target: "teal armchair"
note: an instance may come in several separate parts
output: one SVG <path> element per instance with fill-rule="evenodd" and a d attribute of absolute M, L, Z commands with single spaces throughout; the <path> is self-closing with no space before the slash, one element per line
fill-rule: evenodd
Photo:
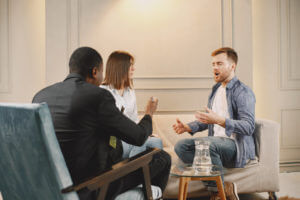
<path fill-rule="evenodd" d="M 92 179 L 78 185 L 73 184 L 55 134 L 50 113 L 47 104 L 6 104 L 0 103 L 0 191 L 4 200 L 79 200 L 76 191 L 86 187 L 92 191 L 101 187 L 98 199 L 105 199 L 106 188 L 108 187 L 109 183 L 139 168 L 143 168 L 145 180 L 143 186 L 132 190 L 118 196 L 117 199 L 121 200 L 133 196 L 137 199 L 153 199 L 152 195 L 148 164 L 151 160 L 153 155 L 160 150 L 155 149 L 141 155 L 134 159 L 123 161 L 113 166 L 113 169 Z"/>

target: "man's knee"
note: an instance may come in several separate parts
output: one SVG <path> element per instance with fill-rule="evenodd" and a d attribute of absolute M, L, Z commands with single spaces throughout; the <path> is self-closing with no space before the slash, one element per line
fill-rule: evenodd
<path fill-rule="evenodd" d="M 161 149 L 161 153 L 165 160 L 166 160 L 166 164 L 169 166 L 171 166 L 171 157 L 166 151 L 162 150 Z"/>
<path fill-rule="evenodd" d="M 165 167 L 169 168 L 171 165 L 171 157 L 166 151 L 162 150 L 161 151 L 154 155 L 154 159 L 156 159 L 160 160 L 161 164 L 163 164 Z"/>
<path fill-rule="evenodd" d="M 181 140 L 177 142 L 174 146 L 174 150 L 176 154 L 177 154 L 180 158 L 182 154 L 185 150 L 184 151 L 185 147 L 184 149 L 185 145 L 186 145 L 184 140 Z"/>
<path fill-rule="evenodd" d="M 192 139 L 184 139 L 179 141 L 175 144 L 174 149 L 177 155 L 180 157 L 186 154 L 187 153 L 191 153 L 189 152 L 194 151 L 194 140 Z"/>
<path fill-rule="evenodd" d="M 218 152 L 218 148 L 216 144 L 212 142 L 212 144 L 211 142 L 209 148 L 210 154 L 211 156 L 217 154 Z"/>

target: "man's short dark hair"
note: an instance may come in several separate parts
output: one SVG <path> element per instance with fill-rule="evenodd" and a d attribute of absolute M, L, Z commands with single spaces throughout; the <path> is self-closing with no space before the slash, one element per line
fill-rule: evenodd
<path fill-rule="evenodd" d="M 72 54 L 69 61 L 69 65 L 70 73 L 77 73 L 81 75 L 85 78 L 90 77 L 92 77 L 92 71 L 94 67 L 101 68 L 103 63 L 101 55 L 94 49 L 89 47 L 81 47 L 77 49 L 72 53 Z"/>
<path fill-rule="evenodd" d="M 233 48 L 227 47 L 223 47 L 218 49 L 217 49 L 212 52 L 211 56 L 215 56 L 222 53 L 225 53 L 229 59 L 231 59 L 236 65 L 238 61 L 238 56 L 236 52 Z"/>

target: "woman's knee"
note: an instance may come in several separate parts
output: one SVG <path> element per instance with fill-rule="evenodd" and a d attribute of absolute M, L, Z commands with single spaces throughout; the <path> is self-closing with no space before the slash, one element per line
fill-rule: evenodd
<path fill-rule="evenodd" d="M 158 148 L 162 149 L 163 148 L 163 144 L 161 139 L 156 137 L 150 137 L 147 141 L 147 145 L 145 146 L 152 148 Z"/>

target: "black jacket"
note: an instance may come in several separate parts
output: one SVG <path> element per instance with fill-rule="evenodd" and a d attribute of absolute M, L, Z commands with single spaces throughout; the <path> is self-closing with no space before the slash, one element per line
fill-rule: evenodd
<path fill-rule="evenodd" d="M 69 170 L 74 183 L 78 183 L 88 178 L 96 175 L 110 169 L 113 164 L 121 159 L 122 153 L 122 146 L 119 139 L 123 140 L 128 143 L 139 146 L 143 144 L 147 138 L 152 132 L 152 118 L 146 114 L 140 122 L 136 124 L 121 113 L 115 105 L 114 97 L 106 90 L 85 82 L 83 78 L 78 74 L 73 73 L 68 75 L 64 81 L 50 86 L 37 93 L 33 99 L 33 103 L 38 103 L 47 102 L 51 113 L 56 135 Z M 109 140 L 110 136 L 114 136 L 118 137 L 116 150 L 109 145 Z"/>

